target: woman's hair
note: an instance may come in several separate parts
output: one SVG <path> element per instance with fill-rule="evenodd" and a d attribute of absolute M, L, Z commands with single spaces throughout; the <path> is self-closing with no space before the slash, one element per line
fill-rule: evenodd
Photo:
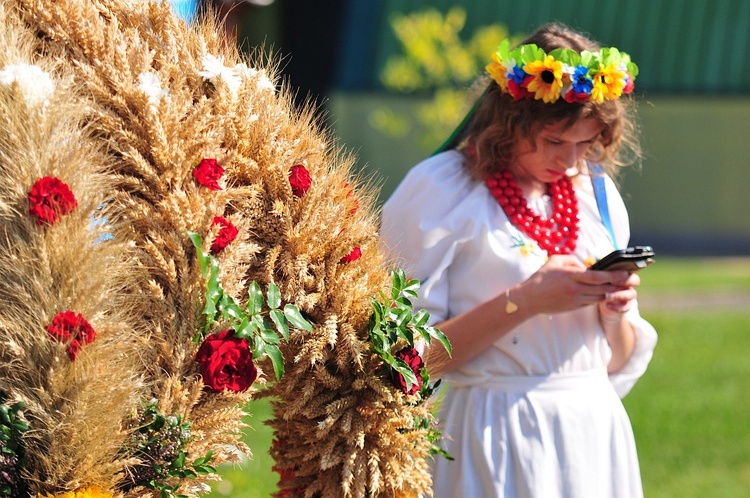
<path fill-rule="evenodd" d="M 473 94 L 481 92 L 473 115 L 459 138 L 463 143 L 470 139 L 473 144 L 473 160 L 467 162 L 467 169 L 476 179 L 483 179 L 489 174 L 507 166 L 512 159 L 513 147 L 521 140 L 529 140 L 534 144 L 534 137 L 547 125 L 562 121 L 571 125 L 581 119 L 596 118 L 603 126 L 603 130 L 597 142 L 592 146 L 587 159 L 601 164 L 612 175 L 616 175 L 618 167 L 639 162 L 641 154 L 635 119 L 635 106 L 631 95 L 624 95 L 617 99 L 596 103 L 592 101 L 581 104 L 572 104 L 560 99 L 553 103 L 530 99 L 515 100 L 488 77 L 482 77 L 473 87 Z M 521 44 L 535 44 L 547 52 L 557 48 L 569 48 L 579 52 L 584 50 L 595 51 L 600 48 L 597 44 L 583 35 L 562 24 L 550 23 L 541 26 Z"/>

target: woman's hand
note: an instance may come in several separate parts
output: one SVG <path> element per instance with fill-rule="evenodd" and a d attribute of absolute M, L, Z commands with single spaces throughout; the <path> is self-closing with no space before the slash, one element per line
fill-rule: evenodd
<path fill-rule="evenodd" d="M 634 288 L 641 282 L 636 275 L 623 271 L 587 271 L 586 267 L 576 257 L 569 255 L 556 255 L 551 257 L 532 277 L 510 290 L 510 298 L 531 316 L 538 314 L 551 314 L 573 310 L 585 306 L 601 302 L 611 306 L 614 313 L 624 313 L 636 295 Z"/>
<path fill-rule="evenodd" d="M 640 285 L 640 278 L 636 273 L 628 274 L 627 280 L 623 281 L 620 290 L 606 294 L 604 300 L 599 302 L 599 312 L 603 320 L 610 323 L 623 315 L 630 310 L 637 295 L 636 287 Z"/>

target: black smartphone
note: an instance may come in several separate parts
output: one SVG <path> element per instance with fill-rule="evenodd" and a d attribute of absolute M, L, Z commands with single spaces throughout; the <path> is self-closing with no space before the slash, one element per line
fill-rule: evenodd
<path fill-rule="evenodd" d="M 616 250 L 606 256 L 589 267 L 589 269 L 601 271 L 605 270 L 609 271 L 614 270 L 625 270 L 634 272 L 642 269 L 653 263 L 655 254 L 653 250 L 650 246 L 637 246 L 624 249 Z"/>

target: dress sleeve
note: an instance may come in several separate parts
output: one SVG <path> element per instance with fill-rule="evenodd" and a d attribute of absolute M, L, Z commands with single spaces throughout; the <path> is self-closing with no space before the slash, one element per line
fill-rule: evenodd
<path fill-rule="evenodd" d="M 457 151 L 449 151 L 437 155 L 415 166 L 407 175 L 383 207 L 381 242 L 387 254 L 392 257 L 396 265 L 402 267 L 409 277 L 420 280 L 419 299 L 414 303 L 415 309 L 424 309 L 430 313 L 430 324 L 440 323 L 449 317 L 449 285 L 448 271 L 462 244 L 468 242 L 476 224 L 470 215 L 471 193 L 477 184 L 463 170 L 462 157 Z"/>
<path fill-rule="evenodd" d="M 652 358 L 657 342 L 657 333 L 653 326 L 641 316 L 637 304 L 627 313 L 626 318 L 632 326 L 635 332 L 635 348 L 631 357 L 624 367 L 617 372 L 608 376 L 615 390 L 621 398 L 628 394 L 637 381 L 645 372 Z M 606 181 L 608 202 L 615 236 L 619 247 L 627 247 L 630 238 L 629 219 L 625 205 L 613 181 L 608 176 Z"/>

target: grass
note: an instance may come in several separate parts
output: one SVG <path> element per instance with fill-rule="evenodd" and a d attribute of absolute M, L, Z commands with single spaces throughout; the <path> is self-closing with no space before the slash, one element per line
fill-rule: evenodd
<path fill-rule="evenodd" d="M 639 452 L 645 496 L 651 498 L 678 497 L 743 497 L 750 489 L 750 372 L 748 333 L 750 329 L 750 313 L 740 314 L 667 314 L 645 315 L 660 333 L 659 344 L 648 370 L 624 401 L 633 425 Z"/>
<path fill-rule="evenodd" d="M 695 498 L 714 497 L 731 498 L 748 496 L 750 485 L 750 313 L 750 300 L 746 310 L 713 312 L 703 309 L 681 308 L 667 309 L 647 308 L 642 313 L 656 328 L 660 336 L 655 355 L 647 372 L 624 401 L 632 422 L 636 437 L 646 498 Z M 750 295 L 750 259 L 705 259 L 659 258 L 656 263 L 642 273 L 641 299 L 664 294 L 739 293 Z M 270 416 L 271 411 L 267 401 L 251 402 L 245 441 L 254 452 L 253 459 L 237 467 L 221 467 L 223 481 L 213 485 L 212 498 L 268 498 L 276 491 L 277 475 L 270 470 L 273 464 L 268 453 L 273 435 L 261 422 Z"/>

